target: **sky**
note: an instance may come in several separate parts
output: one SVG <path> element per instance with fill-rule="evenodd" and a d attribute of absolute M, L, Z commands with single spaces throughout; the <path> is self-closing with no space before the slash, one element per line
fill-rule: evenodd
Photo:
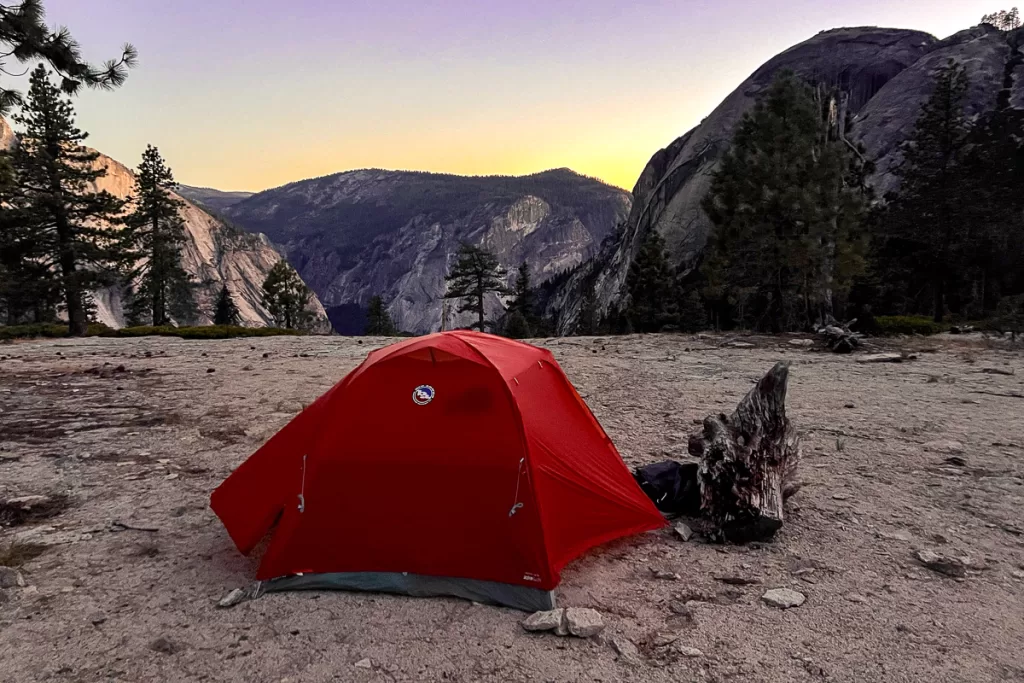
<path fill-rule="evenodd" d="M 132 42 L 141 58 L 125 86 L 113 92 L 89 91 L 77 98 L 78 125 L 91 134 L 88 143 L 129 166 L 136 167 L 147 143 L 158 146 L 180 182 L 226 190 L 258 191 L 297 180 L 358 168 L 418 170 L 474 175 L 526 174 L 563 166 L 630 190 L 650 157 L 698 122 L 761 64 L 784 49 L 828 28 L 868 25 L 920 29 L 942 38 L 977 23 L 981 16 L 1003 6 L 969 0 L 175 0 L 46 0 L 48 22 L 69 26 L 87 58 L 98 62 L 119 54 L 120 44 Z"/>

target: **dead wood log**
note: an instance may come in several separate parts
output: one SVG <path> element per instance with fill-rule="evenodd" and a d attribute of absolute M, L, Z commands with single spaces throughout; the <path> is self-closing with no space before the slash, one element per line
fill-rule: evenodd
<path fill-rule="evenodd" d="M 851 327 L 856 323 L 856 319 L 844 324 L 829 318 L 824 324 L 816 326 L 816 333 L 822 337 L 829 349 L 836 353 L 850 353 L 860 345 L 860 340 L 863 334 L 852 331 Z"/>
<path fill-rule="evenodd" d="M 785 412 L 789 364 L 781 361 L 770 370 L 744 398 L 731 415 L 708 416 L 703 422 L 703 431 L 690 437 L 689 452 L 700 459 L 698 474 L 703 515 L 712 523 L 722 540 L 737 542 L 770 539 L 783 524 L 785 500 L 799 489 L 797 472 L 800 456 L 799 438 Z"/>

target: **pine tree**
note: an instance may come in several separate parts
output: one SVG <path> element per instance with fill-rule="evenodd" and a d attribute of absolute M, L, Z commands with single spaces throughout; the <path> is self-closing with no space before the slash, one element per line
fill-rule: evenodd
<path fill-rule="evenodd" d="M 589 282 L 584 285 L 584 294 L 583 299 L 580 305 L 580 311 L 576 325 L 575 334 L 586 336 L 598 334 L 600 325 L 599 313 L 593 284 Z"/>
<path fill-rule="evenodd" d="M 508 291 L 504 283 L 505 272 L 493 254 L 481 248 L 462 243 L 457 254 L 457 262 L 446 277 L 447 289 L 444 299 L 459 299 L 463 302 L 457 312 L 472 312 L 477 314 L 477 321 L 470 326 L 486 332 L 485 308 L 484 306 L 485 296 L 488 292 L 503 294 Z"/>
<path fill-rule="evenodd" d="M 53 32 L 47 27 L 42 0 L 21 0 L 16 4 L 0 5 L 0 51 L 5 56 L 13 56 L 20 62 L 43 60 L 61 77 L 60 91 L 73 96 L 83 85 L 94 88 L 111 89 L 122 84 L 126 80 L 128 70 L 135 64 L 137 53 L 130 44 L 126 44 L 119 59 L 107 61 L 101 67 L 94 66 L 82 60 L 80 48 L 66 27 L 61 27 Z M 14 106 L 22 103 L 22 98 L 18 92 L 0 88 L 0 114 L 5 114 Z M 6 73 L 4 63 L 0 61 L 0 71 Z"/>
<path fill-rule="evenodd" d="M 267 308 L 279 328 L 308 330 L 316 318 L 307 308 L 312 293 L 295 271 L 282 259 L 272 267 L 263 284 L 263 305 Z"/>
<path fill-rule="evenodd" d="M 364 334 L 372 336 L 394 336 L 397 332 L 396 328 L 392 319 L 380 296 L 376 295 L 369 300 L 367 315 L 367 324 Z"/>
<path fill-rule="evenodd" d="M 829 315 L 835 298 L 851 288 L 853 278 L 864 269 L 863 243 L 858 226 L 867 201 L 862 187 L 855 182 L 851 154 L 839 128 L 835 104 L 837 95 L 814 91 L 791 73 L 779 73 L 763 98 L 744 117 L 702 203 L 713 225 L 701 271 L 707 283 L 705 292 L 719 315 L 729 311 L 737 324 L 753 323 L 755 327 L 778 331 L 806 326 Z"/>
<path fill-rule="evenodd" d="M 48 288 L 47 280 L 60 288 L 71 335 L 85 335 L 88 322 L 89 290 L 113 283 L 117 266 L 124 260 L 123 246 L 110 226 L 119 216 L 124 204 L 108 193 L 92 191 L 95 181 L 106 174 L 106 169 L 95 166 L 99 154 L 80 145 L 87 135 L 74 126 L 72 106 L 50 82 L 45 68 L 41 65 L 32 73 L 28 97 L 23 113 L 14 119 L 25 128 L 12 160 L 18 186 L 10 199 L 10 210 L 16 212 L 20 227 L 14 241 L 20 244 L 25 255 L 45 267 L 45 277 L 39 285 Z"/>
<path fill-rule="evenodd" d="M 663 239 L 657 231 L 652 229 L 647 234 L 641 244 L 627 274 L 626 284 L 629 296 L 629 304 L 626 314 L 629 318 L 633 329 L 639 332 L 656 332 L 668 326 L 678 325 L 678 313 L 676 309 L 674 279 L 665 254 Z"/>
<path fill-rule="evenodd" d="M 136 264 L 129 270 L 129 279 L 135 283 L 132 312 L 140 319 L 148 318 L 148 323 L 157 326 L 170 324 L 172 316 L 179 322 L 190 321 L 196 317 L 196 308 L 192 292 L 193 286 L 190 276 L 181 264 L 181 248 L 186 240 L 184 221 L 179 213 L 185 203 L 171 196 L 176 187 L 171 169 L 167 167 L 157 148 L 148 145 L 136 176 L 137 191 L 134 199 L 135 209 L 127 218 L 123 239 Z"/>
<path fill-rule="evenodd" d="M 518 268 L 517 277 L 512 290 L 513 299 L 509 305 L 505 322 L 505 335 L 514 338 L 528 338 L 534 336 L 543 325 L 536 312 L 536 297 L 531 285 L 530 269 L 527 263 L 523 262 Z"/>
<path fill-rule="evenodd" d="M 704 303 L 696 289 L 690 289 L 681 299 L 682 303 L 680 309 L 680 329 L 686 332 L 698 332 L 707 328 L 707 315 Z"/>
<path fill-rule="evenodd" d="M 889 195 L 886 213 L 881 223 L 885 245 L 882 254 L 893 277 L 903 280 L 908 293 L 925 286 L 930 292 L 932 314 L 936 322 L 943 321 L 948 296 L 959 284 L 965 273 L 972 242 L 979 234 L 972 233 L 969 215 L 975 198 L 965 194 L 968 186 L 964 173 L 970 126 L 964 111 L 968 80 L 965 68 L 951 60 L 937 75 L 933 93 L 923 106 L 913 132 L 902 148 L 903 164 L 895 170 L 901 184 L 898 193 Z"/>
<path fill-rule="evenodd" d="M 1002 10 L 989 14 L 984 15 L 981 19 L 981 23 L 989 24 L 1002 31 L 1010 31 L 1019 28 L 1021 25 L 1018 9 L 1015 7 L 1010 10 Z"/>
<path fill-rule="evenodd" d="M 213 319 L 214 325 L 238 325 L 240 322 L 240 314 L 237 307 L 234 302 L 230 291 L 226 283 L 222 287 L 215 305 Z"/>

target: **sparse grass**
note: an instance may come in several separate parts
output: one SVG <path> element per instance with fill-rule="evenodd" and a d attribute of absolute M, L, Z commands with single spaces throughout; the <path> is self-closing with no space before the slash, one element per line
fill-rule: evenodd
<path fill-rule="evenodd" d="M 881 316 L 874 318 L 879 334 L 885 336 L 891 336 L 901 334 L 911 335 L 915 334 L 926 335 L 936 334 L 945 331 L 948 326 L 935 322 L 930 318 L 923 316 Z"/>
<path fill-rule="evenodd" d="M 164 326 L 144 326 L 113 329 L 101 324 L 91 324 L 86 336 L 121 337 L 167 336 L 185 339 L 221 339 L 247 337 L 288 336 L 297 336 L 306 334 L 302 331 L 265 327 L 250 327 L 219 325 L 184 327 Z M 63 338 L 69 336 L 67 325 L 59 324 L 32 324 L 30 325 L 0 326 L 0 340 L 8 340 L 28 338 Z"/>
<path fill-rule="evenodd" d="M 13 541 L 5 547 L 0 547 L 0 566 L 19 568 L 28 562 L 43 554 L 47 550 L 47 546 L 40 544 Z"/>

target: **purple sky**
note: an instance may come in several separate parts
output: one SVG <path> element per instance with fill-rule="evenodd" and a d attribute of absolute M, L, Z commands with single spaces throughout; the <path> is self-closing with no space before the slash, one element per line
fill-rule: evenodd
<path fill-rule="evenodd" d="M 126 86 L 114 93 L 88 92 L 77 103 L 80 125 L 92 134 L 91 145 L 134 167 L 147 143 L 158 145 L 182 182 L 228 189 L 258 190 L 303 178 L 361 167 L 403 168 L 473 174 L 528 173 L 562 165 L 630 189 L 649 157 L 712 110 L 725 96 L 770 56 L 825 29 L 841 26 L 875 25 L 922 29 L 942 37 L 977 23 L 983 13 L 1001 8 L 986 2 L 942 0 L 775 1 L 557 0 L 484 1 L 340 0 L 46 0 L 49 22 L 69 25 L 90 59 L 101 60 L 115 54 L 120 43 L 131 40 L 141 52 L 141 62 Z"/>

